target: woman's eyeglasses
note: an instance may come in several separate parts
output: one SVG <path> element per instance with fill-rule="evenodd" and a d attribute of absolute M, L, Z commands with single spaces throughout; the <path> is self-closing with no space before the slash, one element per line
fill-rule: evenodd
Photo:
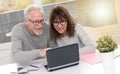
<path fill-rule="evenodd" d="M 59 22 L 54 22 L 53 25 L 58 26 L 59 24 L 63 26 L 64 25 L 66 24 L 66 21 L 61 21 Z"/>

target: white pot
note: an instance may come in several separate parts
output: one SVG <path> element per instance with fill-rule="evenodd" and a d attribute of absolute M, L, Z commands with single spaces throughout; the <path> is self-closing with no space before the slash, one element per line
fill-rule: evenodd
<path fill-rule="evenodd" d="M 102 61 L 105 74 L 116 74 L 116 72 L 114 62 L 114 52 L 108 52 L 106 53 L 101 53 L 101 57 Z"/>

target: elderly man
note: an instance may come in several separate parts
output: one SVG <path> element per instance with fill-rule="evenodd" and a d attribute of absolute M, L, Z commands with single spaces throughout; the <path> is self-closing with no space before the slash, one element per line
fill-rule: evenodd
<path fill-rule="evenodd" d="M 44 13 L 42 9 L 40 9 L 42 8 L 34 5 L 32 5 L 28 6 L 24 11 L 24 14 L 25 18 L 23 23 L 20 23 L 14 26 L 12 30 L 12 35 L 11 39 L 12 43 L 11 50 L 13 60 L 17 62 L 27 62 L 40 58 L 44 58 L 46 55 L 46 50 L 48 50 L 50 46 L 51 48 L 56 47 L 56 44 L 50 40 L 49 29 L 49 25 L 45 23 L 44 17 Z"/>

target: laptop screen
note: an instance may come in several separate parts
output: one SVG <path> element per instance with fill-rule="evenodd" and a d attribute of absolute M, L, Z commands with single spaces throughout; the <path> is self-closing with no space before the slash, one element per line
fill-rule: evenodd
<path fill-rule="evenodd" d="M 79 53 L 78 44 L 73 44 L 71 45 L 65 46 L 53 49 L 49 50 L 46 52 L 47 58 L 48 67 L 50 68 L 63 65 L 75 62 L 79 61 Z"/>

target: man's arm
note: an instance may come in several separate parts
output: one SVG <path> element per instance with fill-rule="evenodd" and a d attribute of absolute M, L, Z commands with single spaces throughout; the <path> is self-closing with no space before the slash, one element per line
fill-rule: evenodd
<path fill-rule="evenodd" d="M 21 36 L 22 38 L 22 33 L 18 31 L 21 31 L 20 28 L 15 28 L 17 27 L 13 28 L 12 32 L 11 41 L 12 41 L 11 50 L 13 60 L 17 62 L 28 62 L 35 59 L 40 57 L 40 48 L 39 50 L 37 49 L 35 50 L 25 51 L 25 48 L 24 50 L 22 44 L 22 40 Z"/>
<path fill-rule="evenodd" d="M 54 48 L 58 47 L 57 43 L 54 41 L 50 39 L 49 42 L 49 47 Z"/>

